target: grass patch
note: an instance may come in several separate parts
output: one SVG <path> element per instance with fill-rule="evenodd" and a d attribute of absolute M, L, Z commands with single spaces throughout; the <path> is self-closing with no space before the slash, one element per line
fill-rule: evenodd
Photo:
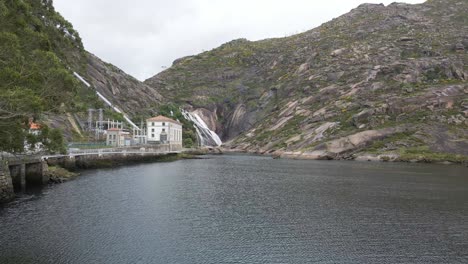
<path fill-rule="evenodd" d="M 464 164 L 468 163 L 468 156 L 449 153 L 445 153 L 435 152 L 431 151 L 426 145 L 421 147 L 407 148 L 399 150 L 400 158 L 399 156 L 399 161 L 412 161 L 416 160 L 420 162 L 429 163 L 444 162 L 446 161 L 459 164 L 463 163 Z"/>
<path fill-rule="evenodd" d="M 52 183 L 61 183 L 72 179 L 78 176 L 80 174 L 72 172 L 71 172 L 59 166 L 49 166 L 47 171 L 49 178 L 49 182 Z"/>
<path fill-rule="evenodd" d="M 381 140 L 374 141 L 369 147 L 365 149 L 365 151 L 370 153 L 377 154 L 384 152 L 386 150 L 383 150 L 387 145 L 391 143 L 395 143 L 397 145 L 400 143 L 406 143 L 407 145 L 414 146 L 419 146 L 425 143 L 421 141 L 421 140 L 413 135 L 413 132 L 400 132 L 402 133 L 397 133 L 390 136 Z"/>

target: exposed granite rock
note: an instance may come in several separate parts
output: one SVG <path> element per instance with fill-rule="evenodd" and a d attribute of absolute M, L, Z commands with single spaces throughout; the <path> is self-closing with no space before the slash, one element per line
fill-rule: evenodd
<path fill-rule="evenodd" d="M 423 4 L 413 5 L 398 3 L 387 5 L 365 4 L 317 28 L 291 37 L 250 42 L 244 39 L 229 42 L 214 50 L 177 60 L 171 68 L 145 81 L 169 100 L 196 109 L 203 109 L 207 123 L 215 121 L 216 125 L 211 124 L 226 142 L 226 148 L 259 153 L 274 153 L 285 156 L 300 153 L 303 157 L 328 158 L 371 148 L 375 151 L 400 150 L 415 148 L 427 148 L 431 151 L 459 153 L 467 142 L 468 88 L 468 55 L 465 50 L 468 45 L 468 26 L 466 18 L 468 11 L 468 2 L 463 0 L 430 0 Z M 401 132 L 400 127 L 412 127 L 410 131 Z M 424 130 L 425 136 L 418 135 Z"/>
<path fill-rule="evenodd" d="M 373 109 L 365 109 L 352 117 L 353 125 L 358 128 L 362 128 L 369 122 L 371 117 L 375 112 L 375 110 Z"/>
<path fill-rule="evenodd" d="M 162 96 L 154 89 L 143 83 L 114 66 L 101 60 L 93 54 L 88 53 L 87 56 L 88 59 L 87 72 L 90 78 L 90 83 L 112 103 L 118 106 L 121 110 L 130 115 L 141 114 L 156 114 L 157 108 L 163 100 Z"/>

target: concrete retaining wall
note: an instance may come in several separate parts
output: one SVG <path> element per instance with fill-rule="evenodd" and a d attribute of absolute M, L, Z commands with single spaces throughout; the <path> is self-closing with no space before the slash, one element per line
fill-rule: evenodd
<path fill-rule="evenodd" d="M 7 202 L 13 199 L 15 195 L 14 192 L 12 180 L 11 178 L 9 169 L 7 163 L 4 161 L 0 161 L 0 203 L 5 202 Z"/>
<path fill-rule="evenodd" d="M 130 164 L 161 161 L 166 161 L 175 160 L 179 154 L 155 153 L 114 153 L 112 154 L 97 154 L 77 156 L 71 156 L 55 158 L 50 158 L 46 160 L 49 166 L 59 166 L 71 171 L 74 171 L 88 169 L 107 168 Z"/>

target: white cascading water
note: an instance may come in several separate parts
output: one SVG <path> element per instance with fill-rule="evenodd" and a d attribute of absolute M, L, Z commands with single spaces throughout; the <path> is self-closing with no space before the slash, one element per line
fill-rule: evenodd
<path fill-rule="evenodd" d="M 191 113 L 181 109 L 181 111 L 185 119 L 186 119 L 193 122 L 197 133 L 197 135 L 202 146 L 221 146 L 222 142 L 220 138 L 214 131 L 210 130 L 204 121 L 195 113 Z"/>
<path fill-rule="evenodd" d="M 115 111 L 118 113 L 122 114 L 125 120 L 133 127 L 138 130 L 140 130 L 140 128 L 130 120 L 127 115 L 120 110 L 116 107 L 106 98 L 100 93 L 96 90 L 96 93 L 101 100 L 102 100 Z M 91 88 L 91 85 L 81 76 L 78 73 L 74 72 L 75 77 L 88 87 Z"/>

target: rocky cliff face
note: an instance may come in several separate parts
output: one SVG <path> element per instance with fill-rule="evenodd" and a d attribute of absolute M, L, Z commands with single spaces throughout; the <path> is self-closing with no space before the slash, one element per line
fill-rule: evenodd
<path fill-rule="evenodd" d="M 116 107 L 139 125 L 139 121 L 157 114 L 163 101 L 163 97 L 154 89 L 131 76 L 112 64 L 105 62 L 93 54 L 84 51 L 81 60 L 84 62 L 80 74 L 92 87 L 88 87 L 82 83 L 79 84 L 86 93 L 77 95 L 82 100 L 86 100 L 86 97 L 90 98 L 90 102 L 78 109 L 74 109 L 69 112 L 50 115 L 46 117 L 48 123 L 55 127 L 61 128 L 64 132 L 65 137 L 69 140 L 80 140 L 88 135 L 83 131 L 88 117 L 87 112 L 87 108 L 104 108 L 104 118 L 113 119 L 117 117 L 115 111 L 102 101 L 96 94 L 97 91 L 106 98 L 112 105 Z M 72 67 L 71 70 L 75 71 L 76 67 Z M 78 139 L 72 139 L 78 137 Z"/>
<path fill-rule="evenodd" d="M 207 122 L 228 142 L 226 146 L 234 149 L 288 155 L 327 158 L 346 158 L 361 153 L 397 153 L 401 156 L 443 152 L 468 155 L 468 15 L 468 2 L 464 0 L 430 0 L 423 4 L 415 5 L 395 3 L 388 6 L 371 4 L 364 4 L 344 15 L 308 32 L 284 38 L 259 41 L 235 40 L 211 51 L 177 60 L 171 68 L 149 79 L 145 83 L 158 91 L 166 98 L 202 112 Z"/>
<path fill-rule="evenodd" d="M 107 98 L 120 109 L 132 116 L 156 114 L 159 106 L 163 98 L 156 90 L 141 82 L 134 78 L 115 66 L 105 62 L 100 59 L 93 54 L 87 53 L 87 74 L 93 87 Z"/>

